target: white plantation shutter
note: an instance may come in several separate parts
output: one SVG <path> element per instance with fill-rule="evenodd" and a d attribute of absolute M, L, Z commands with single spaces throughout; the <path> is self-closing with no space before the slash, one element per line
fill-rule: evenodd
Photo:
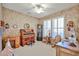
<path fill-rule="evenodd" d="M 62 39 L 64 36 L 64 17 L 60 17 L 53 19 L 45 20 L 43 24 L 43 37 L 45 37 L 49 35 L 49 32 L 51 32 L 51 37 L 55 38 L 56 35 L 61 35 Z"/>

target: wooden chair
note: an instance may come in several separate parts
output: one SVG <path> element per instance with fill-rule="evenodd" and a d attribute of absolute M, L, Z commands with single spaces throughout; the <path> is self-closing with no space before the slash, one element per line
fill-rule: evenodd
<path fill-rule="evenodd" d="M 42 42 L 46 43 L 47 44 L 51 42 L 50 37 L 47 36 L 43 38 Z"/>
<path fill-rule="evenodd" d="M 47 41 L 47 37 L 44 37 L 42 41 L 44 43 L 48 42 Z"/>

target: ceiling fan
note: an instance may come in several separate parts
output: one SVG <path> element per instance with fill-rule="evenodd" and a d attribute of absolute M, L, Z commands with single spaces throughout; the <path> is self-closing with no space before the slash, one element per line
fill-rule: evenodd
<path fill-rule="evenodd" d="M 30 4 L 33 6 L 29 9 L 26 10 L 34 10 L 36 14 L 37 13 L 39 14 L 45 12 L 47 10 L 47 6 L 45 4 L 37 3 L 33 4 L 35 3 Z M 30 13 L 30 12 L 31 11 L 27 12 Z"/>

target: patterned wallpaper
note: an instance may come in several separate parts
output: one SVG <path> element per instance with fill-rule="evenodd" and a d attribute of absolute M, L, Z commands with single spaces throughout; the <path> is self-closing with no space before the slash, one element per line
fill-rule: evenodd
<path fill-rule="evenodd" d="M 9 27 L 8 33 L 6 30 L 5 33 L 6 35 L 6 31 L 8 35 L 19 35 L 19 30 L 24 28 L 24 24 L 26 23 L 30 24 L 30 28 L 33 28 L 35 30 L 35 34 L 37 31 L 37 27 L 38 19 L 34 18 L 29 16 L 15 11 L 5 8 L 3 8 L 3 14 L 5 23 L 8 23 L 10 28 Z M 13 28 L 13 25 L 17 25 L 17 28 Z"/>
<path fill-rule="evenodd" d="M 0 20 L 2 20 L 2 7 L 0 2 Z"/>

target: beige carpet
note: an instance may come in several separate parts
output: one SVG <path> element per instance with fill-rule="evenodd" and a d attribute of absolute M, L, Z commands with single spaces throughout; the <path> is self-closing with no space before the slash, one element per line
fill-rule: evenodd
<path fill-rule="evenodd" d="M 29 46 L 25 45 L 24 47 L 20 47 L 14 50 L 15 56 L 55 56 L 56 54 L 56 49 L 55 48 L 51 48 L 51 45 L 48 45 L 39 41 L 37 41 L 33 46 Z"/>

